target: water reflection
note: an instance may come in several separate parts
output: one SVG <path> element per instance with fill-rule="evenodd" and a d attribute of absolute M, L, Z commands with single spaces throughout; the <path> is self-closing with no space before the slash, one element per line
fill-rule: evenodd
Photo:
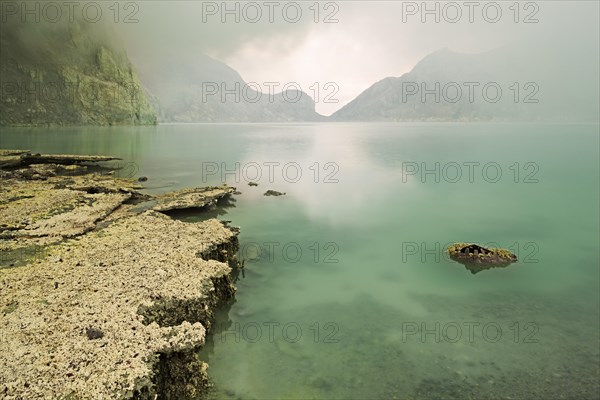
<path fill-rule="evenodd" d="M 225 162 L 226 180 L 243 194 L 202 216 L 225 218 L 240 228 L 241 259 L 253 243 L 266 250 L 262 257 L 246 264 L 238 283 L 237 302 L 218 321 L 226 323 L 204 350 L 215 385 L 215 398 L 501 398 L 553 398 L 557 392 L 573 398 L 593 397 L 598 392 L 598 263 L 599 219 L 597 183 L 599 179 L 597 126 L 458 124 L 202 124 L 108 129 L 2 130 L 2 146 L 42 152 L 108 154 L 136 163 L 151 192 L 220 184 Z M 445 243 L 453 242 L 496 243 L 501 247 L 513 249 L 519 260 L 519 268 L 491 269 L 472 277 L 442 255 Z M 470 162 L 496 162 L 503 167 L 503 179 L 493 184 L 481 179 L 474 182 L 423 181 L 418 174 L 405 181 L 405 162 Z M 277 174 L 271 182 L 264 163 L 277 163 L 298 163 L 303 175 L 298 181 Z M 539 166 L 538 183 L 515 182 L 510 166 L 534 161 Z M 265 168 L 256 188 L 247 185 L 243 168 L 253 162 Z M 337 164 L 336 182 L 322 182 L 333 169 L 324 168 L 329 161 Z M 339 342 L 324 343 L 331 326 L 336 323 Z M 469 341 L 466 323 L 479 323 L 474 342 Z M 289 341 L 296 323 L 303 330 L 302 341 Z M 460 340 L 434 340 L 437 334 L 452 339 L 458 325 L 463 330 Z M 266 190 L 286 192 L 286 197 L 264 197 Z M 497 342 L 491 340 L 495 324 L 503 330 Z M 216 163 L 220 171 L 207 175 L 207 163 Z M 269 325 L 276 329 L 277 339 L 269 340 Z M 254 341 L 257 323 L 262 330 L 261 340 Z M 201 214 L 184 215 L 180 218 L 192 222 Z M 289 325 L 287 340 L 281 330 Z M 303 253 L 283 253 L 285 248 Z M 527 244 L 535 243 L 535 255 Z M 222 341 L 220 332 L 229 332 Z"/>

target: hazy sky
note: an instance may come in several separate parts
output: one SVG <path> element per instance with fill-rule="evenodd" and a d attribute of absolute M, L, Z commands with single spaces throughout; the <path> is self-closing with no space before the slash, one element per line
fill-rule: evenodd
<path fill-rule="evenodd" d="M 548 47 L 555 51 L 557 62 L 598 62 L 598 27 L 599 1 L 553 1 L 519 2 L 516 8 L 513 1 L 486 2 L 427 2 L 426 8 L 435 12 L 426 15 L 421 2 L 386 1 L 286 2 L 271 1 L 243 2 L 226 2 L 227 14 L 222 2 L 178 1 L 142 1 L 135 16 L 139 23 L 117 25 L 130 51 L 136 54 L 138 63 L 147 54 L 163 51 L 202 52 L 228 64 L 240 73 L 246 82 L 255 82 L 261 85 L 266 82 L 297 83 L 299 87 L 313 97 L 318 93 L 317 111 L 328 116 L 375 82 L 388 76 L 399 76 L 408 71 L 427 54 L 444 47 L 460 52 L 480 52 L 511 44 L 526 44 L 532 47 L 532 64 L 537 61 L 533 53 L 537 47 Z M 562 48 L 579 49 L 583 59 L 564 59 L 561 55 Z M 328 97 L 339 102 L 325 102 Z M 298 16 L 298 4 L 303 13 Z"/>

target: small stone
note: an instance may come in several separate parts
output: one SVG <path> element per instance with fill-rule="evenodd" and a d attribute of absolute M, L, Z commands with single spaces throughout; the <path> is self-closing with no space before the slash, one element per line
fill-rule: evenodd
<path fill-rule="evenodd" d="M 104 334 L 100 329 L 90 327 L 86 329 L 86 334 L 88 338 L 88 339 L 93 340 L 103 338 Z"/>
<path fill-rule="evenodd" d="M 249 181 L 248 186 L 258 186 L 258 183 L 252 182 L 250 182 Z"/>
<path fill-rule="evenodd" d="M 145 182 L 149 179 L 145 176 L 141 176 L 143 177 L 139 177 L 138 180 L 140 182 Z"/>
<path fill-rule="evenodd" d="M 284 193 L 272 190 L 268 190 L 268 191 L 264 193 L 264 196 L 279 196 L 286 195 L 285 191 Z"/>

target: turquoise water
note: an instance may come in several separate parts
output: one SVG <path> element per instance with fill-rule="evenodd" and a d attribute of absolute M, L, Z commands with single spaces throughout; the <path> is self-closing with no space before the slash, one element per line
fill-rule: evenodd
<path fill-rule="evenodd" d="M 236 303 L 218 315 L 213 334 L 201 356 L 210 363 L 209 373 L 216 384 L 210 397 L 256 399 L 287 398 L 368 399 L 591 398 L 599 398 L 599 230 L 599 125 L 495 124 L 330 124 L 232 124 L 166 125 L 154 127 L 2 129 L 0 143 L 1 148 L 27 148 L 36 152 L 110 154 L 136 164 L 130 174 L 148 177 L 148 191 L 155 192 L 221 183 L 223 169 L 240 172 L 227 174 L 224 179 L 242 192 L 220 217 L 242 228 L 240 258 L 245 259 L 244 273 L 239 277 Z M 453 242 L 495 243 L 518 254 L 519 263 L 474 274 L 443 256 L 444 245 Z M 282 197 L 263 197 L 268 188 L 287 193 Z M 259 187 L 247 186 L 249 180 L 258 181 Z M 263 177 L 255 178 L 259 166 Z"/>

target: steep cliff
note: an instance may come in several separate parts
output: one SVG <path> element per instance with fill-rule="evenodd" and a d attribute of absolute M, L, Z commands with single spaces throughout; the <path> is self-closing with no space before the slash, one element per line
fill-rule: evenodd
<path fill-rule="evenodd" d="M 24 23 L 9 21 L 0 25 L 0 125 L 27 126 L 60 125 L 115 125 L 156 124 L 156 116 L 132 65 L 114 37 L 103 27 L 77 21 L 54 24 L 46 23 Z"/>

